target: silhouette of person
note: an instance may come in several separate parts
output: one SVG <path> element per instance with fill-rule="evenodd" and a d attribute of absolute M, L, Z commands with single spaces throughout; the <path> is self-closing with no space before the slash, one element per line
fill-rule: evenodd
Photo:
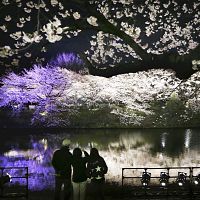
<path fill-rule="evenodd" d="M 75 148 L 73 152 L 72 166 L 73 168 L 72 180 L 73 190 L 73 200 L 85 200 L 85 195 L 87 180 L 87 176 L 86 165 L 88 158 L 89 154 L 86 154 L 88 153 L 84 151 L 85 155 L 85 157 L 82 157 L 82 152 L 80 148 Z"/>
<path fill-rule="evenodd" d="M 69 200 L 71 195 L 72 186 L 71 185 L 71 169 L 72 155 L 69 150 L 70 140 L 66 139 L 64 140 L 63 140 L 61 148 L 55 151 L 52 158 L 52 164 L 54 168 L 56 174 L 55 177 L 55 195 L 54 200 L 60 200 L 61 196 L 61 189 L 64 184 L 64 200 Z"/>
<path fill-rule="evenodd" d="M 91 194 L 93 198 L 91 199 L 97 199 L 104 200 L 104 192 L 105 176 L 106 172 L 107 174 L 108 169 L 107 165 L 104 159 L 100 156 L 98 151 L 95 147 L 90 150 L 90 154 L 87 166 L 87 169 L 88 177 L 90 177 L 91 181 Z"/>

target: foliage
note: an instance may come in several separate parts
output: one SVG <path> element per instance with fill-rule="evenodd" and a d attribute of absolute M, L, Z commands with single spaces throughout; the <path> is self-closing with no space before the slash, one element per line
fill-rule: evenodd
<path fill-rule="evenodd" d="M 113 110 L 112 106 L 108 105 L 109 104 L 105 104 L 103 105 L 96 105 L 96 108 L 90 108 L 82 106 L 78 108 L 78 114 L 71 117 L 71 126 L 77 128 L 115 128 L 123 126 L 123 124 L 120 124 L 119 116 L 113 114 L 112 111 Z"/>
<path fill-rule="evenodd" d="M 174 127 L 179 126 L 177 127 L 183 126 L 187 116 L 186 113 L 186 108 L 184 104 L 178 96 L 174 93 L 173 93 L 170 98 L 166 103 L 163 112 L 163 119 L 166 120 L 165 124 L 170 127 Z"/>
<path fill-rule="evenodd" d="M 76 55 L 73 53 L 60 53 L 62 54 L 58 54 L 55 58 L 51 60 L 49 64 L 51 65 L 49 66 L 54 66 L 62 68 L 67 68 L 65 69 L 71 70 L 78 73 L 84 74 L 86 73 L 86 69 L 84 64 L 82 60 Z"/>
<path fill-rule="evenodd" d="M 194 108 L 193 110 L 192 106 L 188 106 L 188 101 L 184 102 L 177 94 L 178 93 L 172 93 L 172 94 L 169 98 L 164 101 L 154 101 L 150 103 L 152 112 L 152 114 L 146 117 L 144 121 L 147 127 L 148 126 L 152 126 L 153 123 L 153 127 L 189 127 L 198 126 L 198 120 L 200 116 L 200 108 L 198 105 L 195 110 Z"/>
<path fill-rule="evenodd" d="M 56 118 L 56 113 L 59 113 L 61 111 L 66 110 L 65 105 L 68 101 L 66 96 L 63 96 L 63 91 L 67 89 L 70 85 L 70 80 L 68 76 L 64 75 L 63 71 L 58 67 L 50 67 L 52 66 L 43 67 L 39 65 L 34 65 L 31 70 L 26 70 L 22 75 L 18 75 L 13 72 L 2 78 L 2 83 L 3 85 L 0 89 L 0 107 L 8 106 L 12 108 L 15 113 L 22 112 L 27 106 L 30 110 L 33 106 L 35 108 L 33 114 L 32 123 L 40 122 L 38 123 L 46 123 L 47 126 L 54 126 L 63 122 Z M 65 99 L 65 103 L 61 103 L 59 99 Z"/>

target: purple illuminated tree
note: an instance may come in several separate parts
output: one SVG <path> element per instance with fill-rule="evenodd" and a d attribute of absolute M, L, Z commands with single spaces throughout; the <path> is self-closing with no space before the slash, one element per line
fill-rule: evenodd
<path fill-rule="evenodd" d="M 33 112 L 32 123 L 43 123 L 47 126 L 55 126 L 63 123 L 67 123 L 66 117 L 64 121 L 58 116 L 61 111 L 67 113 L 68 109 L 69 110 L 67 106 L 69 102 L 65 93 L 64 92 L 70 85 L 70 79 L 68 75 L 68 71 L 62 69 L 58 67 L 52 66 L 43 67 L 39 65 L 34 65 L 31 70 L 26 70 L 23 74 L 19 75 L 12 73 L 9 74 L 2 79 L 2 83 L 3 85 L 0 89 L 0 107 L 10 106 L 13 110 L 15 114 L 22 111 L 29 106 L 29 110 L 30 109 L 34 108 Z"/>
<path fill-rule="evenodd" d="M 85 66 L 83 61 L 78 56 L 73 53 L 61 53 L 56 56 L 56 57 L 51 60 L 49 64 L 53 66 L 55 66 L 68 69 L 69 70 L 74 71 L 78 73 L 83 74 L 87 73 L 87 70 Z"/>

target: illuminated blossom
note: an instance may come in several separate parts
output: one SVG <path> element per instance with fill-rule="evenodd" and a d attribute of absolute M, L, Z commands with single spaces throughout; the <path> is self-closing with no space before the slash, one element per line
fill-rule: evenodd
<path fill-rule="evenodd" d="M 7 32 L 7 29 L 5 25 L 1 26 L 0 25 L 0 29 L 4 31 L 5 32 Z"/>
<path fill-rule="evenodd" d="M 50 42 L 53 43 L 62 39 L 62 34 L 61 36 L 62 32 L 61 22 L 55 15 L 54 20 L 55 21 L 50 22 L 44 26 L 43 27 L 42 32 L 45 32 L 46 39 Z"/>
<path fill-rule="evenodd" d="M 32 35 L 30 35 L 30 36 L 23 32 L 23 34 L 22 38 L 25 43 L 30 43 L 34 42 L 39 43 L 42 38 L 42 37 L 40 34 L 39 36 L 37 32 L 32 33 L 34 34 Z"/>
<path fill-rule="evenodd" d="M 10 15 L 8 15 L 5 17 L 5 21 L 10 21 L 12 19 Z"/>
<path fill-rule="evenodd" d="M 97 20 L 98 19 L 93 16 L 89 16 L 91 17 L 87 18 L 87 22 L 91 25 L 94 26 L 98 26 Z"/>
<path fill-rule="evenodd" d="M 200 60 L 193 60 L 192 63 L 194 71 L 195 70 L 199 70 L 200 68 Z"/>
<path fill-rule="evenodd" d="M 51 0 L 51 4 L 52 6 L 56 6 L 58 3 L 58 1 L 56 0 Z"/>
<path fill-rule="evenodd" d="M 73 17 L 77 20 L 78 18 L 79 20 L 81 16 L 80 15 L 78 12 L 74 12 L 76 13 L 73 13 Z"/>
<path fill-rule="evenodd" d="M 10 47 L 11 46 L 5 46 L 2 48 L 0 48 L 0 57 L 4 57 L 3 58 L 13 55 L 14 51 L 13 53 Z"/>
<path fill-rule="evenodd" d="M 2 4 L 11 6 L 16 5 L 19 10 L 18 14 L 6 12 L 2 14 L 3 23 L 0 24 L 2 38 L 8 39 L 9 44 L 4 41 L 0 44 L 1 58 L 3 55 L 5 64 L 11 64 L 11 61 L 17 48 L 17 52 L 21 57 L 19 64 L 25 55 L 23 50 L 27 48 L 29 53 L 35 54 L 29 51 L 36 42 L 40 53 L 45 44 L 46 50 L 42 55 L 48 53 L 53 44 L 47 45 L 48 43 L 55 43 L 67 38 L 71 38 L 76 36 L 82 31 L 91 29 L 95 30 L 89 32 L 93 34 L 87 43 L 92 45 L 82 53 L 86 54 L 85 58 L 96 68 L 110 68 L 133 65 L 133 69 L 137 63 L 141 63 L 141 70 L 146 68 L 146 63 L 151 60 L 153 66 L 156 62 L 162 69 L 162 63 L 157 55 L 165 54 L 169 57 L 169 52 L 176 52 L 172 57 L 181 56 L 187 54 L 193 54 L 185 57 L 183 62 L 188 61 L 188 67 L 192 67 L 192 60 L 199 60 L 193 50 L 198 49 L 200 27 L 199 20 L 200 16 L 198 0 L 190 3 L 186 2 L 181 4 L 174 0 L 168 0 L 163 3 L 159 1 L 152 1 L 146 0 L 142 2 L 127 0 L 119 0 L 90 1 L 84 2 L 89 5 L 83 8 L 83 1 L 75 1 L 71 4 L 66 4 L 62 1 L 52 0 L 48 2 L 44 1 L 17 1 L 11 5 L 9 0 L 4 0 Z M 169 58 L 169 67 L 176 69 L 182 59 L 181 57 L 177 62 Z M 6 45 L 11 48 L 8 54 L 1 51 Z M 47 14 L 46 12 L 52 12 L 57 14 L 55 15 Z M 137 65 L 136 69 L 140 70 Z"/>
<path fill-rule="evenodd" d="M 56 114 L 62 110 L 66 110 L 64 104 L 59 101 L 59 100 L 64 98 L 67 104 L 67 95 L 65 98 L 63 95 L 63 91 L 70 86 L 70 80 L 68 76 L 58 67 L 51 66 L 43 67 L 35 64 L 31 70 L 26 70 L 22 75 L 18 75 L 14 73 L 11 73 L 7 76 L 2 79 L 2 83 L 3 85 L 0 89 L 0 107 L 5 106 L 9 106 L 16 112 L 21 112 L 28 105 L 36 104 L 36 109 L 34 110 L 32 119 L 32 123 L 39 123 L 43 122 L 46 123 L 46 126 L 54 126 L 60 123 L 68 123 L 65 121 L 61 122 L 58 118 L 56 121 Z"/>

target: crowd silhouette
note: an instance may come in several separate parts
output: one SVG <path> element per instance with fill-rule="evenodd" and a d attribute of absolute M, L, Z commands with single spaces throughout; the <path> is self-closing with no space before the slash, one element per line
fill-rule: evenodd
<path fill-rule="evenodd" d="M 61 200 L 62 192 L 62 186 L 64 193 L 64 200 L 84 200 L 88 197 L 87 193 L 88 189 L 87 186 L 90 181 L 90 198 L 91 200 L 95 199 L 104 200 L 104 194 L 105 174 L 107 173 L 108 169 L 107 165 L 103 157 L 100 156 L 98 151 L 95 147 L 90 149 L 90 153 L 83 151 L 78 147 L 73 150 L 73 155 L 70 151 L 70 143 L 71 143 L 69 139 L 65 139 L 62 143 L 61 148 L 55 151 L 52 158 L 52 164 L 54 168 L 55 172 L 55 187 L 54 200 Z"/>

